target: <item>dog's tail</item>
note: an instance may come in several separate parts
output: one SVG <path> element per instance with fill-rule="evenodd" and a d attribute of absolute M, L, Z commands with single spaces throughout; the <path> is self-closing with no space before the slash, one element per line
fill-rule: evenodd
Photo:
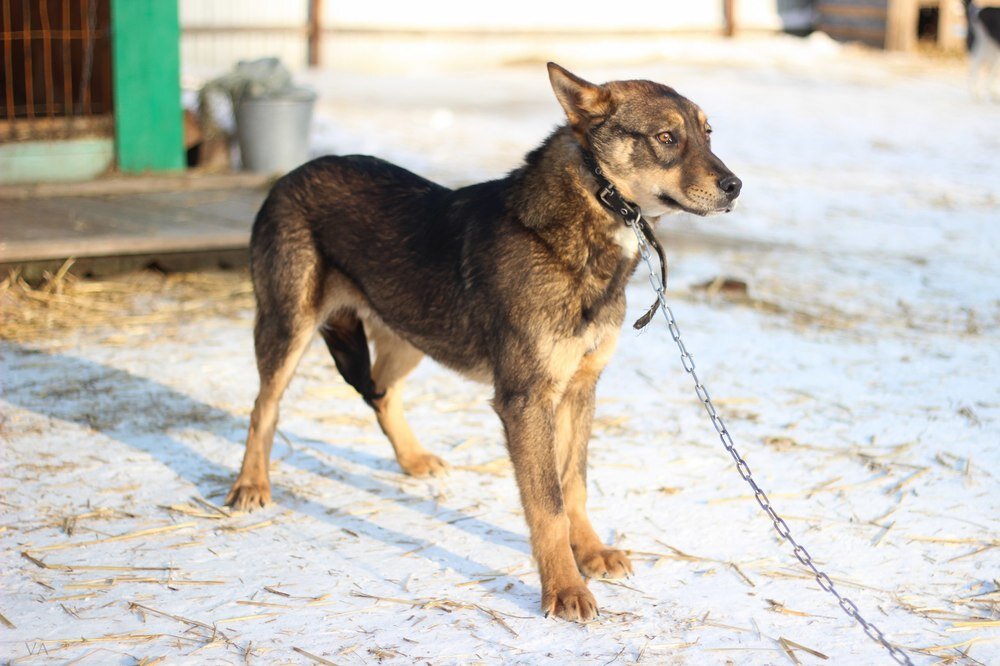
<path fill-rule="evenodd" d="M 355 388 L 369 406 L 374 406 L 373 401 L 383 397 L 383 393 L 378 393 L 371 373 L 372 369 L 367 339 L 361 320 L 352 313 L 344 313 L 331 318 L 318 330 L 333 358 L 338 370 L 348 384 Z"/>

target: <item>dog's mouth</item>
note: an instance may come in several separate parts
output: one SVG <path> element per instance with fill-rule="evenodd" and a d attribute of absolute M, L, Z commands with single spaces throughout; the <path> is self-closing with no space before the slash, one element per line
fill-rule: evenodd
<path fill-rule="evenodd" d="M 670 209 L 677 211 L 681 211 L 690 213 L 701 216 L 706 216 L 714 214 L 729 213 L 736 207 L 736 200 L 726 202 L 724 205 L 713 208 L 702 209 L 689 206 L 684 204 L 664 193 L 657 194 L 658 200 Z"/>

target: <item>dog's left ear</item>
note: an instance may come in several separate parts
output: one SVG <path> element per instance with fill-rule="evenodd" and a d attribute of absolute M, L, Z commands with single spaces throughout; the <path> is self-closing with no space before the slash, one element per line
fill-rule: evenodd
<path fill-rule="evenodd" d="M 605 86 L 598 86 L 576 76 L 554 62 L 549 62 L 547 66 L 551 84 L 556 97 L 563 108 L 572 127 L 579 137 L 583 139 L 587 130 L 603 122 L 612 110 L 611 94 Z"/>

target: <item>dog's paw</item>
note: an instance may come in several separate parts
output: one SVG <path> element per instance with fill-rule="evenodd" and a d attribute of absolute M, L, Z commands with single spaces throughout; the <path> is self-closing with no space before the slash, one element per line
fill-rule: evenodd
<path fill-rule="evenodd" d="M 593 619 L 599 614 L 595 598 L 585 585 L 574 585 L 543 595 L 542 609 L 546 617 L 553 615 L 567 620 L 585 622 Z"/>
<path fill-rule="evenodd" d="M 602 548 L 598 550 L 581 553 L 576 557 L 577 565 L 583 575 L 589 578 L 626 578 L 632 576 L 633 570 L 630 560 L 623 551 L 609 548 Z"/>
<path fill-rule="evenodd" d="M 265 506 L 271 501 L 271 491 L 269 482 L 251 482 L 237 479 L 225 500 L 225 505 L 239 511 L 248 511 Z"/>
<path fill-rule="evenodd" d="M 408 475 L 416 477 L 426 477 L 431 476 L 436 477 L 446 475 L 450 467 L 446 462 L 437 456 L 429 453 L 422 453 L 413 456 L 402 458 L 398 461 L 404 472 Z"/>

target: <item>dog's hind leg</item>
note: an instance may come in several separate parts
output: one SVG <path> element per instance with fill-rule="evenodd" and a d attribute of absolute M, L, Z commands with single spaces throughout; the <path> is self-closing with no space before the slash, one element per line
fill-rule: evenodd
<path fill-rule="evenodd" d="M 316 322 L 305 313 L 286 318 L 280 313 L 258 313 L 254 336 L 260 382 L 260 390 L 253 409 L 241 470 L 224 503 L 239 510 L 247 510 L 267 504 L 272 497 L 268 470 L 271 450 L 277 423 L 280 399 L 292 377 L 299 361 L 314 333 Z"/>
<path fill-rule="evenodd" d="M 402 381 L 416 366 L 423 357 L 423 353 L 382 325 L 371 325 L 369 330 L 375 346 L 376 360 L 372 370 L 375 391 L 369 403 L 374 409 L 379 425 L 393 446 L 398 463 L 405 473 L 418 477 L 443 475 L 449 467 L 443 460 L 429 452 L 419 443 L 403 415 Z"/>
<path fill-rule="evenodd" d="M 254 331 L 254 343 L 260 386 L 251 416 L 244 456 L 240 472 L 226 499 L 226 504 L 242 511 L 264 505 L 270 501 L 269 459 L 278 418 L 280 400 L 319 324 L 320 310 L 329 308 L 323 296 L 319 273 L 319 260 L 312 248 L 303 243 L 293 217 L 282 218 L 288 223 L 282 228 L 270 223 L 282 212 L 275 209 L 276 204 L 265 203 L 258 218 L 254 233 L 262 236 L 252 241 L 252 270 L 257 309 Z"/>
<path fill-rule="evenodd" d="M 556 412 L 556 439 L 563 496 L 570 525 L 570 544 L 579 570 L 587 577 L 608 578 L 628 577 L 632 572 L 630 560 L 622 551 L 605 546 L 592 527 L 586 512 L 587 490 L 587 454 L 593 419 L 597 378 L 615 344 L 611 341 L 584 359 L 581 366 L 569 383 Z"/>

